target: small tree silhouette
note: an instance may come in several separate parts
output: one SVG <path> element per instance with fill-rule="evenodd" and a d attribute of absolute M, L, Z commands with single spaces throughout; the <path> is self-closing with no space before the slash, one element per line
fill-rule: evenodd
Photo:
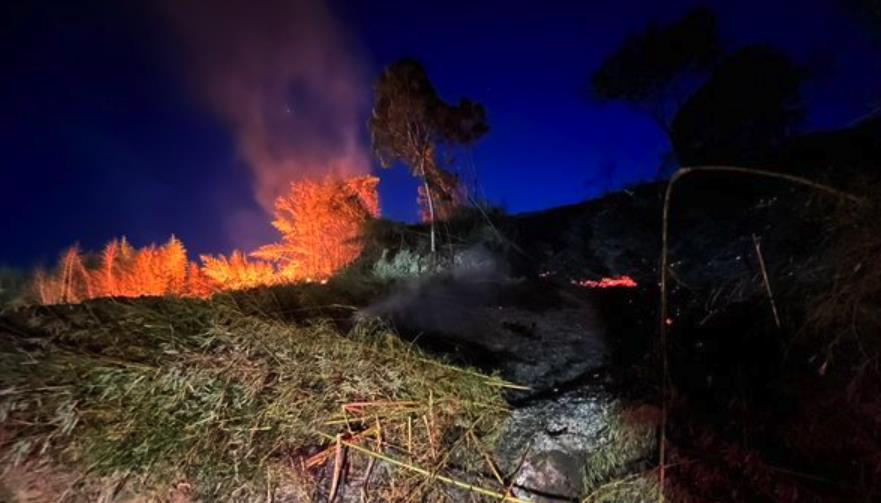
<path fill-rule="evenodd" d="M 488 132 L 484 107 L 467 99 L 461 100 L 458 106 L 453 106 L 440 99 L 421 64 L 411 59 L 403 59 L 388 66 L 374 86 L 374 108 L 369 122 L 374 153 L 385 168 L 399 161 L 409 166 L 413 175 L 421 178 L 420 201 L 425 209 L 422 214 L 431 225 L 431 251 L 436 252 L 435 221 L 447 217 L 462 198 L 458 181 L 455 176 L 439 166 L 438 151 L 446 147 L 471 144 Z"/>

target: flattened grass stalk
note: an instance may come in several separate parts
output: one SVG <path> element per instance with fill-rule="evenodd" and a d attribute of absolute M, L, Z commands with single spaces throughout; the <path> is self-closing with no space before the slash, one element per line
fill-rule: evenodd
<path fill-rule="evenodd" d="M 0 447 L 3 464 L 19 464 L 37 456 L 86 474 L 89 479 L 125 478 L 127 492 L 161 494 L 180 481 L 190 483 L 199 499 L 218 501 L 252 497 L 261 499 L 295 475 L 290 466 L 299 466 L 322 442 L 322 435 L 346 434 L 342 442 L 358 445 L 358 438 L 381 438 L 382 444 L 408 446 L 414 462 L 436 458 L 429 452 L 446 452 L 451 433 L 465 429 L 478 417 L 486 418 L 473 433 L 489 444 L 507 409 L 501 395 L 500 379 L 434 361 L 375 322 L 363 321 L 345 335 L 324 319 L 309 319 L 294 326 L 273 315 L 245 314 L 236 305 L 246 301 L 222 295 L 214 300 L 148 299 L 89 302 L 83 305 L 26 308 L 3 314 L 0 324 L 0 414 L 7 443 Z M 413 486 L 422 476 L 400 469 L 388 476 L 372 476 L 371 491 Z M 413 416 L 430 416 L 430 429 L 412 427 Z M 307 476 L 296 484 L 303 488 L 311 479 Z"/>
<path fill-rule="evenodd" d="M 442 475 L 437 474 L 415 465 L 404 462 L 387 455 L 373 451 L 367 448 L 354 444 L 342 441 L 342 444 L 362 453 L 403 469 L 411 471 L 429 479 L 435 479 L 458 488 L 475 494 L 489 497 L 501 501 L 519 503 L 528 503 L 528 501 L 477 486 L 466 482 Z M 331 440 L 334 438 L 322 433 L 321 435 L 326 438 Z"/>

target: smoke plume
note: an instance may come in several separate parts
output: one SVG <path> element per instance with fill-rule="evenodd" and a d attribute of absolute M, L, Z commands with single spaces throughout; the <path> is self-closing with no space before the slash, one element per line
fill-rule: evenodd
<path fill-rule="evenodd" d="M 256 197 L 263 208 L 270 212 L 275 198 L 288 190 L 290 181 L 332 173 L 345 176 L 368 173 L 368 156 L 360 139 L 361 126 L 369 89 L 343 32 L 324 0 L 226 0 L 219 2 L 199 0 L 169 0 L 166 5 L 171 19 L 181 38 L 195 89 L 233 132 L 240 155 L 253 172 Z"/>

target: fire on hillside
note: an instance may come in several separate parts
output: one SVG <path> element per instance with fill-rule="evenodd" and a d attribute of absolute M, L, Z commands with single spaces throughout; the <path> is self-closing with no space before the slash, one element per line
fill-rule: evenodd
<path fill-rule="evenodd" d="M 228 255 L 201 255 L 199 264 L 189 260 L 183 243 L 173 235 L 165 245 L 135 248 L 124 238 L 111 240 L 98 255 L 83 254 L 76 245 L 65 251 L 55 271 L 37 271 L 33 286 L 33 294 L 41 304 L 67 304 L 102 297 L 172 296 L 207 297 L 216 292 L 285 283 L 323 281 L 356 259 L 363 248 L 359 236 L 364 222 L 380 215 L 377 187 L 379 180 L 372 176 L 341 178 L 330 176 L 318 181 L 306 180 L 293 183 L 288 194 L 278 197 L 275 203 L 275 218 L 271 224 L 281 233 L 281 241 L 263 246 L 249 253 L 237 250 Z"/>

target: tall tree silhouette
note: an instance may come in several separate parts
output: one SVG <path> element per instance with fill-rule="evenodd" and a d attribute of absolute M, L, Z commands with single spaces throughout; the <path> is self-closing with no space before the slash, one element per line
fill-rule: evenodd
<path fill-rule="evenodd" d="M 601 101 L 620 101 L 628 103 L 647 113 L 670 138 L 672 118 L 683 101 L 697 82 L 699 76 L 709 70 L 717 60 L 720 53 L 715 14 L 710 9 L 696 8 L 674 23 L 665 26 L 649 25 L 643 33 L 626 38 L 617 51 L 610 55 L 593 75 L 590 84 L 592 94 Z"/>
<path fill-rule="evenodd" d="M 436 252 L 435 220 L 447 217 L 458 201 L 457 192 L 460 188 L 457 179 L 440 165 L 440 151 L 452 147 L 471 144 L 487 133 L 489 129 L 484 108 L 479 104 L 463 98 L 457 106 L 450 105 L 440 98 L 421 64 L 413 59 L 403 59 L 388 66 L 374 85 L 374 106 L 369 124 L 374 153 L 384 167 L 389 167 L 398 161 L 408 165 L 413 175 L 421 178 L 423 184 L 419 201 L 424 204 L 424 214 L 431 223 L 431 251 Z"/>
<path fill-rule="evenodd" d="M 751 46 L 742 49 L 724 59 L 713 72 L 709 80 L 688 99 L 675 116 L 672 127 L 672 141 L 678 160 L 684 164 L 752 164 L 760 162 L 781 145 L 796 124 L 804 118 L 805 111 L 798 92 L 808 72 L 796 66 L 783 54 L 767 46 Z"/>

